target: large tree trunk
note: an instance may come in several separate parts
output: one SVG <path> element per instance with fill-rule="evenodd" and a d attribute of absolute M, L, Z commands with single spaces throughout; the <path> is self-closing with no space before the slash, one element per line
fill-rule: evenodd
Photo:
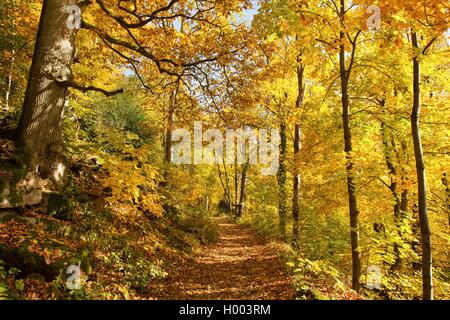
<path fill-rule="evenodd" d="M 286 182 L 287 178 L 286 171 L 286 164 L 287 142 L 286 126 L 283 122 L 280 126 L 280 135 L 281 141 L 280 145 L 279 166 L 278 175 L 279 203 L 279 236 L 282 242 L 286 242 L 287 240 L 286 228 L 287 208 L 287 202 L 288 200 L 286 190 Z"/>
<path fill-rule="evenodd" d="M 354 180 L 353 169 L 354 166 L 352 156 L 353 147 L 352 146 L 352 136 L 350 120 L 350 111 L 349 88 L 348 90 L 351 67 L 349 66 L 348 71 L 346 65 L 346 57 L 345 46 L 343 43 L 345 38 L 345 34 L 342 30 L 340 33 L 340 39 L 342 43 L 340 46 L 339 58 L 340 68 L 341 88 L 343 115 L 342 113 L 343 123 L 344 139 L 346 159 L 346 171 L 349 207 L 350 221 L 350 228 L 352 259 L 352 286 L 355 291 L 360 291 L 361 261 L 361 255 L 359 245 L 359 212 L 357 204 L 356 189 Z M 346 14 L 345 4 L 345 0 L 340 0 L 341 8 L 340 9 L 341 21 L 344 22 L 345 12 Z M 356 46 L 356 43 L 352 45 Z"/>
<path fill-rule="evenodd" d="M 423 299 L 428 300 L 433 300 L 432 259 L 432 252 L 431 235 L 428 218 L 427 207 L 426 180 L 425 166 L 424 161 L 419 122 L 421 107 L 420 78 L 421 74 L 420 67 L 420 57 L 414 55 L 413 62 L 413 92 L 414 98 L 411 116 L 411 125 L 415 157 L 418 187 L 418 195 L 419 217 L 420 228 L 422 244 L 422 270 L 423 292 Z M 418 49 L 417 33 L 412 32 L 412 43 L 414 51 Z"/>
<path fill-rule="evenodd" d="M 300 120 L 295 124 L 294 143 L 294 158 L 293 181 L 292 215 L 293 219 L 292 234 L 292 244 L 293 248 L 298 249 L 299 247 L 299 222 L 300 200 L 300 192 L 301 174 L 299 170 L 299 163 L 301 147 L 301 129 Z M 301 60 L 301 55 L 299 55 L 297 63 L 298 63 L 297 70 L 298 94 L 296 104 L 296 109 L 301 109 L 303 104 L 305 90 L 304 83 L 304 73 L 305 67 Z"/>
<path fill-rule="evenodd" d="M 28 82 L 22 113 L 16 135 L 16 144 L 22 155 L 29 172 L 37 173 L 41 178 L 49 178 L 57 184 L 62 182 L 64 174 L 63 139 L 63 116 L 65 101 L 68 89 L 68 84 L 72 79 L 72 72 L 71 68 L 74 60 L 76 28 L 71 27 L 70 21 L 71 15 L 69 6 L 77 5 L 78 0 L 44 0 Z"/>

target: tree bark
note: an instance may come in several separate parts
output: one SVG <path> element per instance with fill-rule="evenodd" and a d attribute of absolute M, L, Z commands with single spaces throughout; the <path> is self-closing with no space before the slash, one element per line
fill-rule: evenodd
<path fill-rule="evenodd" d="M 442 176 L 442 180 L 441 180 L 444 187 L 445 196 L 445 200 L 447 209 L 448 220 L 449 226 L 450 228 L 450 190 L 447 174 L 444 172 Z"/>
<path fill-rule="evenodd" d="M 167 118 L 167 123 L 164 148 L 165 153 L 164 158 L 164 167 L 163 180 L 162 185 L 165 186 L 167 185 L 167 181 L 169 177 L 172 158 L 172 134 L 174 122 L 175 111 L 178 91 L 178 87 L 174 89 L 171 95 Z"/>
<path fill-rule="evenodd" d="M 279 236 L 282 242 L 286 242 L 287 240 L 286 228 L 287 206 L 287 202 L 288 200 L 286 190 L 286 182 L 287 178 L 286 173 L 286 164 L 287 142 L 286 126 L 283 122 L 280 125 L 280 137 L 281 141 L 280 145 L 279 168 L 277 177 L 278 179 L 279 201 Z"/>
<path fill-rule="evenodd" d="M 346 169 L 348 196 L 349 205 L 351 246 L 352 256 L 352 286 L 355 291 L 359 291 L 361 287 L 360 285 L 361 267 L 361 255 L 359 245 L 359 212 L 357 204 L 356 189 L 354 179 L 353 170 L 354 164 L 352 158 L 352 153 L 353 149 L 352 142 L 352 136 L 350 118 L 349 82 L 351 71 L 351 66 L 354 60 L 354 54 L 356 43 L 356 38 L 353 44 L 352 59 L 347 70 L 346 63 L 345 46 L 344 42 L 345 38 L 345 33 L 340 30 L 340 38 L 341 42 L 339 53 L 342 102 L 343 114 L 342 113 L 343 123 L 344 139 L 346 159 Z M 345 8 L 345 0 L 340 0 L 340 17 L 343 25 L 346 11 Z"/>
<path fill-rule="evenodd" d="M 300 171 L 298 167 L 299 163 L 301 147 L 301 125 L 299 120 L 295 125 L 294 142 L 294 153 L 293 186 L 292 211 L 293 222 L 292 231 L 292 244 L 293 248 L 298 249 L 299 247 L 299 222 L 300 200 L 300 191 L 301 175 Z M 305 91 L 304 80 L 304 73 L 305 67 L 301 59 L 301 55 L 299 55 L 297 63 L 297 71 L 298 93 L 296 104 L 296 109 L 301 109 L 303 105 L 304 95 Z"/>
<path fill-rule="evenodd" d="M 16 40 L 15 42 L 16 30 L 16 22 L 14 19 L 12 22 L 12 32 L 11 51 L 11 55 L 9 69 L 7 79 L 7 87 L 5 96 L 5 100 L 4 111 L 9 111 L 10 107 L 10 101 L 12 85 L 12 81 L 14 69 L 14 65 L 16 56 L 15 46 Z M 12 3 L 13 7 L 15 7 L 17 2 L 13 1 Z"/>
<path fill-rule="evenodd" d="M 411 116 L 411 126 L 414 148 L 418 187 L 418 203 L 419 219 L 422 244 L 422 268 L 423 300 L 433 300 L 432 259 L 432 252 L 431 233 L 428 219 L 427 204 L 426 175 L 420 131 L 420 122 L 419 122 L 421 107 L 421 93 L 420 78 L 421 74 L 419 57 L 417 55 L 418 41 L 416 32 L 412 31 L 412 44 L 415 51 L 415 55 L 413 59 L 413 106 Z"/>
<path fill-rule="evenodd" d="M 12 80 L 14 68 L 15 58 L 15 54 L 16 54 L 14 49 L 12 49 L 11 54 L 10 65 L 7 80 L 7 88 L 5 96 L 5 102 L 4 109 L 5 111 L 9 111 L 10 107 L 10 98 L 12 86 Z"/>
<path fill-rule="evenodd" d="M 409 158 L 407 148 L 408 150 L 406 141 L 402 141 L 401 144 L 401 169 L 402 181 L 403 189 L 401 193 L 401 202 L 400 209 L 402 213 L 402 216 L 406 219 L 408 215 L 409 209 L 409 191 L 407 187 L 406 188 L 408 177 L 406 171 L 404 167 L 408 162 L 409 164 Z"/>
<path fill-rule="evenodd" d="M 222 187 L 224 191 L 224 198 L 226 198 L 227 204 L 227 209 L 230 215 L 232 214 L 232 199 L 228 176 L 225 161 L 224 159 L 223 162 L 225 179 L 223 179 L 222 175 L 223 175 L 219 164 L 217 164 L 217 166 L 219 177 Z"/>
<path fill-rule="evenodd" d="M 236 219 L 238 211 L 239 187 L 239 183 L 238 170 L 237 155 L 235 159 L 234 170 L 234 195 L 233 214 Z"/>
<path fill-rule="evenodd" d="M 63 140 L 63 119 L 64 107 L 69 83 L 72 79 L 72 72 L 71 68 L 74 61 L 76 28 L 70 28 L 69 20 L 70 14 L 68 6 L 77 5 L 78 0 L 44 0 L 40 20 L 22 113 L 16 135 L 16 144 L 23 157 L 24 162 L 27 166 L 28 172 L 35 172 L 43 179 L 49 178 L 57 184 L 63 180 L 65 167 L 64 163 Z"/>
<path fill-rule="evenodd" d="M 241 177 L 240 188 L 240 192 L 239 203 L 237 211 L 237 218 L 239 218 L 242 216 L 244 207 L 245 205 L 246 193 L 246 189 L 247 175 L 249 164 L 249 160 L 247 160 L 247 161 L 242 167 Z"/>
<path fill-rule="evenodd" d="M 381 122 L 381 130 L 385 160 L 390 176 L 390 182 L 388 186 L 391 192 L 394 201 L 393 212 L 396 226 L 396 230 L 401 240 L 403 238 L 402 225 L 403 221 L 402 204 L 402 197 L 399 192 L 397 180 L 398 178 L 398 165 L 395 161 L 394 157 L 394 153 L 399 160 L 398 150 L 397 149 L 395 140 L 385 122 Z M 393 243 L 394 248 L 395 262 L 391 267 L 393 270 L 401 268 L 402 264 L 400 249 L 401 244 L 398 240 Z M 386 113 L 386 100 L 384 99 L 379 102 L 383 113 Z"/>

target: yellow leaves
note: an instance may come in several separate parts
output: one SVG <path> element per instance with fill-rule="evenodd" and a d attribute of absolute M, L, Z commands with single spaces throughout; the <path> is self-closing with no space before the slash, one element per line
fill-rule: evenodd
<path fill-rule="evenodd" d="M 110 156 L 104 165 L 110 174 L 102 183 L 112 189 L 112 196 L 108 199 L 114 207 L 121 203 L 125 203 L 137 205 L 139 210 L 150 213 L 156 217 L 162 217 L 163 210 L 159 201 L 159 196 L 156 190 L 156 178 L 158 174 L 156 167 L 146 164 L 140 164 L 134 161 L 128 161 L 115 157 Z M 143 161 L 148 154 L 148 150 L 144 148 L 133 150 L 128 147 L 124 150 L 128 150 L 130 154 L 134 154 L 138 157 L 139 161 Z"/>
<path fill-rule="evenodd" d="M 290 261 L 286 263 L 287 266 L 291 268 L 295 267 L 295 263 Z"/>

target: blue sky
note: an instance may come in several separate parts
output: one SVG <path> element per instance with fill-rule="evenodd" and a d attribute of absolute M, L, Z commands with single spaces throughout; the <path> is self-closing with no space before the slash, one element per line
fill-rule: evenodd
<path fill-rule="evenodd" d="M 253 9 L 249 9 L 244 11 L 244 15 L 243 20 L 250 26 L 252 21 L 253 21 L 254 16 L 258 13 L 259 6 L 255 4 Z"/>

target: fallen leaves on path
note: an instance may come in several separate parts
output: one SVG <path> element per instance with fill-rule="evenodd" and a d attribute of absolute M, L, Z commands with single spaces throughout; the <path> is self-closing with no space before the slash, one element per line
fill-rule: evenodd
<path fill-rule="evenodd" d="M 160 283 L 151 285 L 148 292 L 151 298 L 162 299 L 255 299 L 268 299 L 272 300 L 285 299 L 292 299 L 294 294 L 289 277 L 285 273 L 279 261 L 276 246 L 265 241 L 248 228 L 228 222 L 227 218 L 217 218 L 221 234 L 217 244 L 201 247 L 195 254 L 193 258 L 178 266 L 174 266 L 166 279 Z"/>

